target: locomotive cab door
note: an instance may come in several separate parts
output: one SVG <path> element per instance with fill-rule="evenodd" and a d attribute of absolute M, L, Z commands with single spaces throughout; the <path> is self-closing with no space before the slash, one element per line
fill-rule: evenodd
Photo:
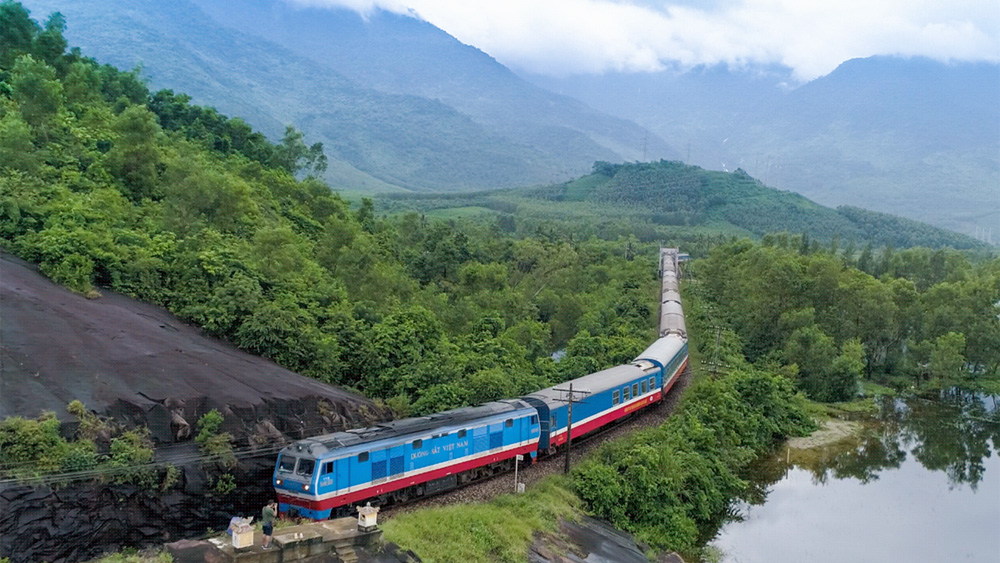
<path fill-rule="evenodd" d="M 351 458 L 344 458 L 334 462 L 335 480 L 335 490 L 342 491 L 350 487 L 350 462 Z"/>
<path fill-rule="evenodd" d="M 522 397 L 528 404 L 535 408 L 538 414 L 540 431 L 538 449 L 543 451 L 549 448 L 550 434 L 552 430 L 551 418 L 549 406 L 545 402 L 534 397 Z"/>

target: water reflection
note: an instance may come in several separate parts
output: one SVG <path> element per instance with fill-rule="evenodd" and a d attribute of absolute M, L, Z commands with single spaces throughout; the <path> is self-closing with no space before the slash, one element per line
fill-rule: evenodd
<path fill-rule="evenodd" d="M 864 484 L 876 480 L 884 470 L 899 468 L 909 454 L 927 470 L 944 472 L 951 486 L 967 484 L 974 490 L 983 477 L 984 461 L 992 456 L 995 446 L 1000 443 L 1000 412 L 987 400 L 996 398 L 957 390 L 947 390 L 936 400 L 918 397 L 907 399 L 884 398 L 879 401 L 880 411 L 878 416 L 860 421 L 865 429 L 857 436 L 829 446 L 792 453 L 791 464 L 809 470 L 819 485 L 831 478 L 838 479 L 854 478 Z"/>
<path fill-rule="evenodd" d="M 753 485 L 712 543 L 724 552 L 724 561 L 853 561 L 953 559 L 1000 561 L 1000 537 L 995 526 L 1000 519 L 1000 457 L 995 455 L 1000 444 L 1000 411 L 997 398 L 951 389 L 934 398 L 880 399 L 878 416 L 859 417 L 860 433 L 831 445 L 802 450 L 782 450 L 755 463 L 746 477 Z"/>

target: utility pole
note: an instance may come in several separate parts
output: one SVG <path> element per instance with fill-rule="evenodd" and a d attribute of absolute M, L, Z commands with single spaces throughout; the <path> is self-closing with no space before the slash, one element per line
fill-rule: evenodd
<path fill-rule="evenodd" d="M 562 400 L 568 403 L 567 435 L 564 473 L 568 474 L 570 470 L 570 455 L 572 435 L 573 405 L 577 401 L 574 397 L 574 393 L 589 395 L 591 391 L 574 391 L 572 381 L 567 389 L 554 389 L 557 391 L 568 393 L 567 399 Z"/>

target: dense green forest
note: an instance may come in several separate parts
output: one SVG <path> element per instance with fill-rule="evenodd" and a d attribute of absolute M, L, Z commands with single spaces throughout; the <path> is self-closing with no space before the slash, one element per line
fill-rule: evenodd
<path fill-rule="evenodd" d="M 0 236 L 5 248 L 39 264 L 43 273 L 75 290 L 97 296 L 100 286 L 160 304 L 211 333 L 299 372 L 389 401 L 402 415 L 514 395 L 630 359 L 654 336 L 655 250 L 660 243 L 679 245 L 699 257 L 722 245 L 692 269 L 707 300 L 727 312 L 722 319 L 739 334 L 746 357 L 797 364 L 802 387 L 819 399 L 849 395 L 852 379 L 840 372 L 863 362 L 863 375 L 879 379 L 939 377 L 954 365 L 974 379 L 997 372 L 997 264 L 951 250 L 894 250 L 893 241 L 970 242 L 957 235 L 859 210 L 834 212 L 794 195 L 769 189 L 742 173 L 713 173 L 671 162 L 625 165 L 595 164 L 595 173 L 576 182 L 524 191 L 550 207 L 568 206 L 551 224 L 512 217 L 526 205 L 498 199 L 489 204 L 503 212 L 483 222 L 478 216 L 442 219 L 403 210 L 381 217 L 370 199 L 352 206 L 314 176 L 326 166 L 321 145 L 305 146 L 301 133 L 289 127 L 281 143 L 272 143 L 241 121 L 191 104 L 186 96 L 168 91 L 149 92 L 137 72 L 123 72 L 66 49 L 59 13 L 38 26 L 18 3 L 4 2 L 0 64 Z M 711 230 L 672 226 L 672 235 L 645 242 L 642 225 L 621 221 L 627 215 L 675 213 L 660 223 L 709 223 L 726 216 L 730 227 Z M 735 223 L 749 231 L 802 230 L 804 235 L 766 235 L 763 246 L 730 242 Z M 573 201 L 605 210 L 616 226 L 610 230 L 592 229 Z M 550 354 L 564 348 L 567 357 L 557 363 Z"/>
<path fill-rule="evenodd" d="M 799 386 L 813 398 L 825 401 L 850 399 L 855 393 L 858 376 L 896 386 L 995 385 L 1000 367 L 1000 259 L 974 263 L 957 250 L 916 248 L 898 251 L 888 247 L 876 255 L 869 245 L 859 253 L 839 250 L 834 244 L 816 252 L 806 239 L 769 235 L 760 246 L 743 241 L 716 248 L 708 258 L 692 265 L 691 272 L 698 281 L 692 286 L 718 313 L 719 330 L 733 332 L 746 359 L 756 362 L 782 362 L 796 367 Z"/>
<path fill-rule="evenodd" d="M 794 193 L 769 188 L 739 169 L 732 173 L 711 171 L 673 161 L 613 164 L 595 162 L 592 174 L 566 183 L 547 186 L 460 194 L 388 194 L 379 197 L 379 207 L 389 212 L 410 209 L 442 217 L 466 217 L 473 215 L 498 222 L 508 232 L 530 233 L 540 229 L 558 229 L 570 236 L 597 237 L 635 236 L 641 242 L 681 237 L 688 241 L 698 235 L 709 238 L 720 236 L 760 237 L 768 233 L 785 231 L 805 234 L 818 241 L 827 242 L 835 238 L 860 245 L 871 242 L 878 246 L 890 245 L 896 248 L 923 246 L 986 250 L 988 246 L 970 237 L 891 215 L 851 207 L 827 208 Z"/>
<path fill-rule="evenodd" d="M 389 401 L 400 414 L 431 411 L 531 391 L 562 378 L 631 359 L 655 334 L 651 299 L 656 287 L 653 245 L 641 252 L 621 241 L 574 241 L 542 236 L 520 239 L 502 235 L 496 223 L 481 225 L 429 220 L 414 213 L 378 218 L 368 200 L 354 208 L 312 175 L 323 167 L 321 146 L 306 147 L 299 133 L 290 128 L 281 143 L 272 144 L 241 122 L 189 104 L 185 95 L 148 91 L 136 72 L 122 72 L 67 50 L 58 13 L 40 27 L 17 3 L 3 3 L 2 81 L 0 89 L 0 236 L 6 249 L 39 264 L 43 273 L 74 290 L 97 297 L 99 286 L 160 304 L 211 333 L 302 373 Z M 554 363 L 549 354 L 565 347 L 566 360 Z"/>
<path fill-rule="evenodd" d="M 900 219 L 855 209 L 829 210 L 800 197 L 767 188 L 743 173 L 712 173 L 670 162 L 595 166 L 594 174 L 564 185 L 491 193 L 349 202 L 316 178 L 326 164 L 321 145 L 306 146 L 301 133 L 289 127 L 280 143 L 272 143 L 241 121 L 195 105 L 183 94 L 149 91 L 138 72 L 123 72 L 66 49 L 61 15 L 37 25 L 18 3 L 0 3 L 0 246 L 33 262 L 50 278 L 94 299 L 108 289 L 160 304 L 206 331 L 295 371 L 381 399 L 402 416 L 510 397 L 633 359 L 656 336 L 656 248 L 677 245 L 694 256 L 682 283 L 697 377 L 679 412 L 663 426 L 606 446 L 573 474 L 574 488 L 590 510 L 658 547 L 691 548 L 747 487 L 737 472 L 781 437 L 811 429 L 799 392 L 824 402 L 852 398 L 863 378 L 898 386 L 995 385 L 1000 365 L 1000 261 L 970 239 Z M 60 438 L 56 419 L 44 414 L 39 420 L 9 419 L 0 426 L 0 446 L 41 471 L 65 471 L 97 464 L 95 449 L 84 431 L 74 443 Z M 153 455 L 142 431 L 120 434 L 107 463 L 128 467 Z M 87 432 L 102 423 L 78 403 L 73 407 Z M 153 486 L 170 487 L 170 474 L 131 476 Z M 198 442 L 207 449 L 215 442 L 207 429 Z M 758 243 L 736 235 L 758 235 Z"/>

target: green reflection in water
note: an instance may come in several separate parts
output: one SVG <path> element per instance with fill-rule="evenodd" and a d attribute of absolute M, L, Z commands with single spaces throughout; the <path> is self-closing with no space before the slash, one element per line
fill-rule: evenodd
<path fill-rule="evenodd" d="M 767 501 L 769 491 L 794 468 L 807 471 L 816 485 L 823 485 L 833 480 L 853 479 L 863 485 L 871 484 L 888 471 L 898 470 L 908 459 L 913 460 L 929 471 L 944 473 L 950 489 L 968 486 L 974 493 L 983 479 L 987 461 L 1000 445 L 1000 398 L 952 388 L 931 397 L 912 397 L 904 399 L 885 397 L 877 399 L 878 411 L 876 415 L 864 414 L 855 415 L 852 422 L 859 424 L 859 431 L 833 443 L 806 449 L 781 449 L 754 462 L 743 476 L 750 486 L 741 501 L 733 504 L 727 514 L 721 516 L 714 537 L 726 523 L 743 521 L 748 505 L 761 505 Z M 713 537 L 705 537 L 706 544 Z"/>

